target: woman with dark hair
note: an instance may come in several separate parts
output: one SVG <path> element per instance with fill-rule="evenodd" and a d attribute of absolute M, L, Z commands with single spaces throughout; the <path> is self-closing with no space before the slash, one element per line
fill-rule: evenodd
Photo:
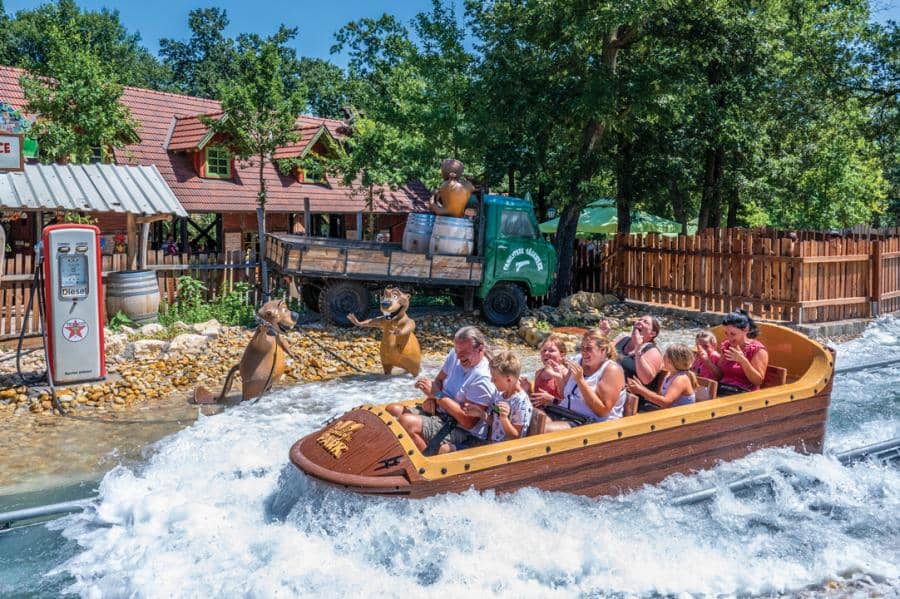
<path fill-rule="evenodd" d="M 726 340 L 722 343 L 722 355 L 718 362 L 710 367 L 718 381 L 718 396 L 725 396 L 759 389 L 764 380 L 769 358 L 765 345 L 755 339 L 759 333 L 756 324 L 745 310 L 741 309 L 730 313 L 723 320 Z"/>
<path fill-rule="evenodd" d="M 655 341 L 660 331 L 659 321 L 652 315 L 644 315 L 636 320 L 631 333 L 622 335 L 616 339 L 614 346 L 618 356 L 617 361 L 623 370 L 626 380 L 636 379 L 642 384 L 653 391 L 657 391 L 664 376 L 663 367 L 663 356 Z M 650 411 L 658 408 L 652 404 L 641 399 L 638 407 L 638 411 Z M 602 331 L 609 333 L 609 324 L 603 321 L 599 325 Z"/>

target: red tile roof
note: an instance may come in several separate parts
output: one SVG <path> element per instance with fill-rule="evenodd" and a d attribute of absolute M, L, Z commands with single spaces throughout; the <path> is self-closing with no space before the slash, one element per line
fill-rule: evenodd
<path fill-rule="evenodd" d="M 222 112 L 218 101 L 126 86 L 121 100 L 139 123 L 140 142 L 115 152 L 117 164 L 155 164 L 183 207 L 190 212 L 253 212 L 257 207 L 258 170 L 253 161 L 238 163 L 232 180 L 199 178 L 194 170 L 190 153 L 176 150 L 196 138 L 200 114 L 210 115 Z M 366 210 L 365 190 L 343 186 L 338 179 L 329 178 L 327 184 L 300 183 L 292 176 L 283 176 L 273 164 L 266 164 L 263 171 L 268 193 L 267 210 L 275 212 L 302 212 L 304 198 L 310 198 L 311 211 L 323 213 L 359 212 Z M 412 182 L 396 191 L 386 188 L 376 189 L 374 208 L 376 212 L 397 212 L 426 211 L 430 192 L 419 182 Z M 18 80 L 24 70 L 0 66 L 0 100 L 21 109 L 26 102 Z M 345 135 L 342 121 L 300 115 L 297 121 L 299 133 L 305 136 L 309 130 L 309 141 L 322 124 L 337 140 Z M 304 138 L 289 151 L 302 146 Z M 168 139 L 170 152 L 163 146 Z"/>
<path fill-rule="evenodd" d="M 201 115 L 191 115 L 182 117 L 175 117 L 174 127 L 165 148 L 170 151 L 181 150 L 196 150 L 207 133 L 207 128 L 200 119 Z M 223 112 L 217 112 L 204 115 L 205 116 L 217 120 L 222 117 Z"/>

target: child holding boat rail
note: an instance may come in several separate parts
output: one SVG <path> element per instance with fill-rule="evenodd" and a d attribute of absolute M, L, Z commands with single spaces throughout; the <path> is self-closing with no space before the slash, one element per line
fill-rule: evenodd
<path fill-rule="evenodd" d="M 662 382 L 659 394 L 648 388 L 636 377 L 632 377 L 627 384 L 628 390 L 641 396 L 657 409 L 691 404 L 696 401 L 695 391 L 699 385 L 696 375 L 691 369 L 694 356 L 693 351 L 685 344 L 671 344 L 664 353 L 664 367 L 668 374 Z"/>
<path fill-rule="evenodd" d="M 532 416 L 532 406 L 528 396 L 521 387 L 519 381 L 521 370 L 521 364 L 519 360 L 512 352 L 504 351 L 493 357 L 490 361 L 490 368 L 492 381 L 497 390 L 493 397 L 489 412 L 491 424 L 491 442 L 500 442 L 525 436 Z"/>

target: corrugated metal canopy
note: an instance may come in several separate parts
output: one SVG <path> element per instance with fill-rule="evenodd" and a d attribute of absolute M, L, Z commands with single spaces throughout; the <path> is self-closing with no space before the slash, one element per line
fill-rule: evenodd
<path fill-rule="evenodd" d="M 50 165 L 38 164 L 26 164 L 23 172 L 0 173 L 0 208 L 19 210 L 55 210 L 59 209 L 77 211 L 129 213 L 145 216 L 168 214 L 183 216 L 188 215 L 155 166 L 130 166 L 103 164 Z"/>

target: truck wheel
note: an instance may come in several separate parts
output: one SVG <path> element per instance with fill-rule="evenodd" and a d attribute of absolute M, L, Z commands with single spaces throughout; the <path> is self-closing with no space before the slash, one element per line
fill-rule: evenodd
<path fill-rule="evenodd" d="M 300 290 L 301 300 L 305 307 L 311 311 L 316 312 L 320 311 L 319 303 L 322 292 L 322 288 L 311 283 L 301 283 Z"/>
<path fill-rule="evenodd" d="M 318 304 L 320 315 L 329 322 L 342 327 L 349 327 L 353 325 L 345 316 L 352 311 L 360 320 L 367 318 L 371 301 L 371 296 L 367 288 L 361 283 L 350 281 L 341 281 L 328 284 L 320 294 Z"/>
<path fill-rule="evenodd" d="M 515 284 L 501 283 L 495 285 L 489 292 L 483 303 L 482 312 L 485 319 L 489 324 L 496 326 L 510 326 L 518 323 L 526 307 L 526 297 L 522 288 Z"/>

